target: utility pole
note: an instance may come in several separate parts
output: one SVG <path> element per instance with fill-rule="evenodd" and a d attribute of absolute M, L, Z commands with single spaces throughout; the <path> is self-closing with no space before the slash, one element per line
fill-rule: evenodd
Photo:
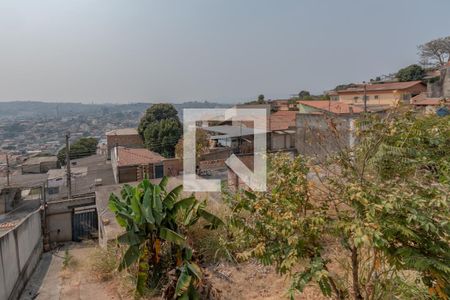
<path fill-rule="evenodd" d="M 67 177 L 68 199 L 70 199 L 72 195 L 71 176 L 71 171 L 70 166 L 71 168 L 70 157 L 70 144 L 69 142 L 70 134 L 71 133 L 67 132 L 65 138 L 66 136 L 66 169 Z"/>
<path fill-rule="evenodd" d="M 10 186 L 10 172 L 9 157 L 7 152 L 6 154 L 6 170 L 7 182 L 7 186 Z"/>
<path fill-rule="evenodd" d="M 364 113 L 367 113 L 367 85 L 364 81 L 364 97 L 363 95 L 364 99 L 363 97 L 364 103 Z"/>

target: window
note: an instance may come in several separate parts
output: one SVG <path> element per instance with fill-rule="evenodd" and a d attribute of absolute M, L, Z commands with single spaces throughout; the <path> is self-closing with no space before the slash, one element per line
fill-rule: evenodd
<path fill-rule="evenodd" d="M 366 101 L 370 99 L 370 96 L 366 95 L 367 96 L 363 96 L 363 99 L 367 100 Z"/>
<path fill-rule="evenodd" d="M 379 99 L 379 97 L 380 96 L 376 95 L 375 94 L 374 99 Z"/>
<path fill-rule="evenodd" d="M 49 195 L 53 195 L 59 193 L 59 187 L 48 187 L 47 190 Z"/>

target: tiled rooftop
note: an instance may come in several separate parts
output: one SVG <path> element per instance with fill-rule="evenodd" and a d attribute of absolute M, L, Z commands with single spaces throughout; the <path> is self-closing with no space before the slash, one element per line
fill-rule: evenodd
<path fill-rule="evenodd" d="M 118 157 L 117 162 L 118 166 L 129 166 L 134 165 L 151 164 L 160 162 L 165 158 L 159 154 L 143 148 L 134 148 L 118 147 L 117 149 L 118 153 Z"/>
<path fill-rule="evenodd" d="M 342 102 L 334 101 L 298 101 L 299 104 L 301 104 L 312 107 L 317 109 L 326 111 L 337 114 L 361 113 L 363 110 L 361 107 L 355 106 L 350 105 Z"/>

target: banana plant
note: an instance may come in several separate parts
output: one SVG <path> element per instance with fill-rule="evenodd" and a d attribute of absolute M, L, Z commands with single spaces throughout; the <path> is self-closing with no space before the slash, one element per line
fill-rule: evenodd
<path fill-rule="evenodd" d="M 126 269 L 138 262 L 138 272 L 136 284 L 136 290 L 139 295 L 144 294 L 147 289 L 156 287 L 149 285 L 150 275 L 160 277 L 165 273 L 161 264 L 161 248 L 164 244 L 168 244 L 175 250 L 172 259 L 178 269 L 187 271 L 181 271 L 182 283 L 187 278 L 185 274 L 191 275 L 189 282 L 193 286 L 201 280 L 201 271 L 193 274 L 194 270 L 200 271 L 199 267 L 189 262 L 193 253 L 186 244 L 186 237 L 180 232 L 181 226 L 188 227 L 194 224 L 202 217 L 207 223 L 206 228 L 214 229 L 223 224 L 221 219 L 205 210 L 206 203 L 198 201 L 194 196 L 181 199 L 182 185 L 178 186 L 167 193 L 168 178 L 164 177 L 159 184 L 153 184 L 146 178 L 136 186 L 124 185 L 119 197 L 112 192 L 109 201 L 109 209 L 115 214 L 118 224 L 125 229 L 124 233 L 118 237 L 118 242 L 128 246 L 119 265 L 119 271 Z M 187 291 L 180 287 L 179 298 Z M 181 257 L 182 253 L 192 253 L 188 256 Z M 159 282 L 158 278 L 152 282 Z"/>

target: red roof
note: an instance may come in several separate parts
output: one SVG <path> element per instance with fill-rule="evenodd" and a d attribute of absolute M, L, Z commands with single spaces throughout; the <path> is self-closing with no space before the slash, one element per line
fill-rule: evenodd
<path fill-rule="evenodd" d="M 117 162 L 118 166 L 122 166 L 141 165 L 159 163 L 165 158 L 159 154 L 143 148 L 135 148 L 117 147 L 117 157 L 118 155 Z"/>
<path fill-rule="evenodd" d="M 426 95 L 426 93 L 422 93 L 418 95 L 412 98 L 411 97 L 411 102 L 413 105 L 422 106 L 426 106 L 430 105 L 431 106 L 435 106 L 440 105 L 442 98 L 428 98 Z"/>
<path fill-rule="evenodd" d="M 335 101 L 298 101 L 298 103 L 304 105 L 312 107 L 317 109 L 326 111 L 331 112 L 337 114 L 343 114 L 358 113 L 363 112 L 363 109 L 360 107 L 347 104 L 343 102 Z"/>
<path fill-rule="evenodd" d="M 366 91 L 370 92 L 371 91 L 383 91 L 398 90 L 402 90 L 410 88 L 415 86 L 419 84 L 424 85 L 422 81 L 410 81 L 408 82 L 392 82 L 388 83 L 372 84 L 367 84 L 366 87 Z M 364 90 L 364 84 L 360 84 L 356 87 L 350 88 L 342 90 L 337 91 L 338 93 L 339 94 L 344 93 L 359 92 L 363 92 Z"/>
<path fill-rule="evenodd" d="M 279 111 L 272 113 L 270 116 L 270 129 L 271 131 L 280 130 L 286 130 L 290 127 L 295 127 L 296 125 L 296 117 L 297 111 Z"/>

